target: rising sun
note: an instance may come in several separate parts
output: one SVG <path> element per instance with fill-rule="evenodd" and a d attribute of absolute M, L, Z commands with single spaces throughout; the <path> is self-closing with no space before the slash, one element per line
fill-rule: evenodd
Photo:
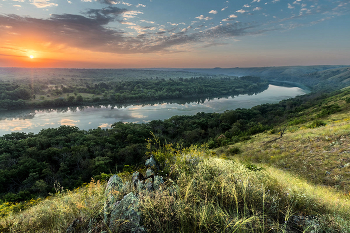
<path fill-rule="evenodd" d="M 33 59 L 35 57 L 32 55 L 30 55 L 29 58 Z"/>

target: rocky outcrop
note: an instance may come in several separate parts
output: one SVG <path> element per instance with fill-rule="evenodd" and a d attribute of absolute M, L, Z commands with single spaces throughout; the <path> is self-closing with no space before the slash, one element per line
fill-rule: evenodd
<path fill-rule="evenodd" d="M 147 195 L 151 192 L 155 191 L 159 191 L 164 183 L 163 177 L 155 175 L 154 169 L 158 168 L 157 162 L 152 155 L 146 162 L 145 164 L 148 168 L 145 175 L 137 171 L 133 173 L 131 183 L 127 182 L 123 183 L 120 177 L 113 175 L 109 180 L 105 191 L 106 199 L 104 207 L 104 222 L 112 232 L 146 232 L 143 226 L 141 226 L 142 218 L 139 208 L 140 196 Z M 119 193 L 125 193 L 126 190 L 132 190 L 119 201 L 117 201 Z"/>
<path fill-rule="evenodd" d="M 157 164 L 156 160 L 154 158 L 152 154 L 150 158 L 146 160 L 145 165 L 147 167 L 154 169 L 158 167 Z"/>
<path fill-rule="evenodd" d="M 112 232 L 116 231 L 117 232 L 133 232 L 137 233 L 146 232 L 144 228 L 141 225 L 141 214 L 139 210 L 139 199 L 131 192 L 125 196 L 122 200 L 117 202 L 113 204 L 111 212 L 107 223 L 109 228 Z"/>
<path fill-rule="evenodd" d="M 164 177 L 156 175 L 155 171 L 158 167 L 157 162 L 152 155 L 145 163 L 147 169 L 144 175 L 140 172 L 134 172 L 132 176 L 131 182 L 123 182 L 121 178 L 117 175 L 110 177 L 105 190 L 105 200 L 103 208 L 103 215 L 100 217 L 89 219 L 88 221 L 80 219 L 75 219 L 66 230 L 70 233 L 77 232 L 99 232 L 103 233 L 112 232 L 132 232 L 141 233 L 146 232 L 145 228 L 142 225 L 142 214 L 140 210 L 140 205 L 141 199 L 147 195 L 153 195 L 152 192 L 162 192 L 165 190 L 172 195 L 176 195 L 176 185 L 169 180 L 169 187 L 165 187 Z"/>

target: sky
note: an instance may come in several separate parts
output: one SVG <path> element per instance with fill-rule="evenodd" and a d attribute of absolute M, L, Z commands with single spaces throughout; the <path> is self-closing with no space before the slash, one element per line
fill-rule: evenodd
<path fill-rule="evenodd" d="M 282 66 L 309 65 L 350 65 L 350 0 L 173 0 L 127 0 L 123 1 L 103 0 L 0 0 L 0 67 L 42 67 L 65 68 L 214 68 Z"/>

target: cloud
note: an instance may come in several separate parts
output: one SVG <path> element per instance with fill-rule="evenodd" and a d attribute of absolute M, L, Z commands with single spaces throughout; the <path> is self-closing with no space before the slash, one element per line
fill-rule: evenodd
<path fill-rule="evenodd" d="M 176 23 L 166 22 L 169 24 L 173 26 L 178 26 L 178 24 Z"/>
<path fill-rule="evenodd" d="M 188 27 L 182 29 L 181 32 L 185 32 L 184 33 L 188 31 L 188 30 L 192 28 L 192 26 L 188 26 Z"/>
<path fill-rule="evenodd" d="M 242 14 L 246 12 L 245 10 L 241 9 L 239 10 L 238 10 L 235 12 L 241 13 L 242 13 Z"/>
<path fill-rule="evenodd" d="M 137 11 L 127 11 L 123 13 L 123 17 L 127 19 L 136 17 L 138 14 L 143 14 L 143 12 Z"/>
<path fill-rule="evenodd" d="M 288 7 L 289 9 L 293 9 L 295 7 L 293 6 L 289 3 L 288 2 Z"/>
<path fill-rule="evenodd" d="M 223 11 L 227 9 L 229 7 L 227 6 L 221 9 L 221 11 Z"/>
<path fill-rule="evenodd" d="M 211 42 L 213 43 L 208 43 L 202 46 L 202 48 L 207 48 L 211 47 L 220 46 L 227 45 L 227 43 L 219 43 Z"/>
<path fill-rule="evenodd" d="M 55 6 L 58 6 L 58 4 L 52 3 L 51 4 L 49 0 L 31 0 L 31 4 L 35 5 L 38 8 L 43 8 Z"/>
<path fill-rule="evenodd" d="M 224 21 L 230 21 L 235 20 L 236 17 L 237 19 L 237 16 L 233 14 L 231 14 L 228 18 L 221 20 Z"/>
<path fill-rule="evenodd" d="M 258 11 L 262 9 L 261 7 L 256 7 L 252 10 L 254 11 Z"/>
<path fill-rule="evenodd" d="M 16 48 L 24 49 L 26 45 L 23 39 L 27 37 L 29 41 L 35 41 L 35 46 L 39 49 L 61 51 L 76 49 L 98 52 L 115 53 L 122 54 L 163 52 L 161 53 L 179 52 L 181 47 L 186 45 L 201 44 L 213 46 L 218 45 L 226 40 L 234 40 L 238 37 L 261 34 L 276 30 L 285 30 L 312 24 L 310 20 L 301 25 L 298 19 L 310 15 L 314 15 L 312 23 L 316 24 L 336 15 L 348 13 L 350 4 L 346 1 L 334 3 L 333 7 L 320 6 L 316 3 L 308 9 L 302 10 L 303 15 L 290 15 L 280 19 L 271 19 L 265 22 L 236 22 L 238 13 L 228 15 L 222 22 L 227 22 L 215 26 L 214 21 L 210 28 L 206 21 L 212 18 L 201 15 L 185 26 L 179 26 L 185 23 L 174 23 L 170 22 L 164 25 L 160 25 L 145 19 L 127 20 L 141 16 L 142 12 L 135 10 L 136 5 L 130 10 L 120 7 L 116 7 L 117 2 L 106 0 L 98 0 L 103 3 L 107 2 L 111 3 L 101 9 L 89 9 L 80 14 L 53 14 L 48 18 L 34 18 L 26 16 L 0 14 L 0 43 L 7 47 L 16 43 Z M 235 12 L 242 13 L 247 12 L 241 9 Z M 205 26 L 198 26 L 202 22 Z M 186 27 L 190 24 L 194 27 Z"/>
<path fill-rule="evenodd" d="M 98 1 L 104 4 L 110 5 L 114 5 L 119 3 L 120 2 L 116 2 L 111 0 L 95 0 Z"/>
<path fill-rule="evenodd" d="M 242 7 L 249 8 L 251 6 L 247 4 L 246 4 Z"/>
<path fill-rule="evenodd" d="M 15 7 L 23 7 L 20 5 L 12 5 Z"/>
<path fill-rule="evenodd" d="M 140 22 L 150 23 L 151 24 L 155 24 L 155 22 L 154 21 L 140 20 Z"/>
<path fill-rule="evenodd" d="M 212 10 L 208 12 L 211 14 L 215 14 L 219 13 L 215 10 Z"/>
<path fill-rule="evenodd" d="M 127 22 L 123 21 L 120 23 L 127 25 L 137 25 L 131 22 Z"/>
<path fill-rule="evenodd" d="M 103 4 L 111 5 L 122 4 L 128 6 L 132 6 L 132 4 L 130 3 L 125 2 L 121 1 L 105 0 L 96 0 L 94 1 L 98 1 L 102 3 Z M 138 3 L 137 7 L 143 6 L 145 5 L 139 4 Z M 90 0 L 82 0 L 85 1 L 92 1 Z"/>
<path fill-rule="evenodd" d="M 205 21 L 212 19 L 211 17 L 205 17 L 202 15 L 199 16 L 194 18 L 196 18 L 202 20 L 207 20 Z"/>
<path fill-rule="evenodd" d="M 132 4 L 131 3 L 123 2 L 119 2 L 122 4 L 128 6 L 132 6 Z"/>
<path fill-rule="evenodd" d="M 232 37 L 260 33 L 254 30 L 258 25 L 238 23 L 217 26 L 203 31 L 189 33 L 191 26 L 181 29 L 177 32 L 173 29 L 166 29 L 165 26 L 158 27 L 157 31 L 155 27 L 143 27 L 138 25 L 134 25 L 119 19 L 128 13 L 134 15 L 135 12 L 120 8 L 111 6 L 101 9 L 90 9 L 82 15 L 64 14 L 52 14 L 50 18 L 46 19 L 40 19 L 15 15 L 0 15 L 0 32 L 2 36 L 0 39 L 0 43 L 4 41 L 16 41 L 20 49 L 22 38 L 32 39 L 45 50 L 50 49 L 65 51 L 74 48 L 96 52 L 117 53 L 121 54 L 136 53 L 169 52 L 173 52 L 177 51 L 176 46 L 191 43 L 203 43 L 217 38 L 228 37 Z M 118 22 L 127 25 L 131 29 L 135 30 L 140 34 L 133 36 L 115 27 L 107 27 L 110 22 Z M 228 18 L 235 18 L 234 14 Z M 3 33 L 5 29 L 7 33 Z"/>
<path fill-rule="evenodd" d="M 141 4 L 137 4 L 139 5 L 136 5 L 136 7 L 146 7 L 146 5 Z"/>

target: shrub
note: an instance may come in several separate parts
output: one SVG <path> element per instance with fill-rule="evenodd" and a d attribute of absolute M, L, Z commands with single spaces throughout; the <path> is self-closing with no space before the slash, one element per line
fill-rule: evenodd
<path fill-rule="evenodd" d="M 232 147 L 228 149 L 228 154 L 233 155 L 241 153 L 241 150 L 237 147 Z"/>
<path fill-rule="evenodd" d="M 318 120 L 313 121 L 310 125 L 309 125 L 306 127 L 311 128 L 315 128 L 323 126 L 327 125 L 326 124 L 325 122 Z"/>

